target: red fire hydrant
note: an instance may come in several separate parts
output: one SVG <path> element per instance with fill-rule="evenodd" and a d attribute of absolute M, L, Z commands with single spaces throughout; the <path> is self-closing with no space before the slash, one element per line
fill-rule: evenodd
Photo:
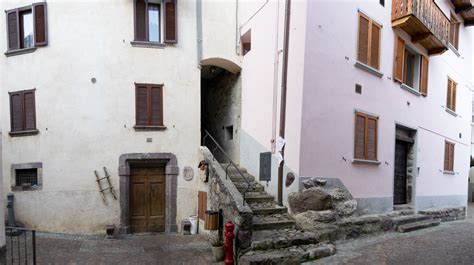
<path fill-rule="evenodd" d="M 233 257 L 233 240 L 235 236 L 234 235 L 234 224 L 230 221 L 228 221 L 225 225 L 225 235 L 226 241 L 224 247 L 226 254 L 225 261 L 224 261 L 226 265 L 233 265 L 234 262 Z"/>

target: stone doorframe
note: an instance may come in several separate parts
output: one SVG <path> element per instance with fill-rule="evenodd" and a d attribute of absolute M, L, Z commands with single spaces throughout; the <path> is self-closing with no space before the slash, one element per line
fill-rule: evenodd
<path fill-rule="evenodd" d="M 417 172 L 416 171 L 416 136 L 417 130 L 398 124 L 396 124 L 396 140 L 403 141 L 407 143 L 407 170 L 406 179 L 407 183 L 406 190 L 406 200 L 408 205 L 414 205 L 415 194 L 416 176 Z"/>
<path fill-rule="evenodd" d="M 177 159 L 175 155 L 171 153 L 130 153 L 126 154 L 122 154 L 119 159 L 119 170 L 118 168 L 120 185 L 120 233 L 125 234 L 130 233 L 129 202 L 130 195 L 129 192 L 130 166 L 134 164 L 151 165 L 165 165 L 165 180 L 166 178 L 165 189 L 166 193 L 165 198 L 165 232 L 177 232 L 176 214 L 177 210 L 177 177 L 179 173 L 179 168 L 177 164 Z"/>

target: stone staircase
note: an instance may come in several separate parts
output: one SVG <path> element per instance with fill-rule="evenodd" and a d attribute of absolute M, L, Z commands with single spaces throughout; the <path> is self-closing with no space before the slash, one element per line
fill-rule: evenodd
<path fill-rule="evenodd" d="M 434 219 L 431 217 L 427 215 L 419 214 L 412 214 L 414 215 L 409 215 L 392 218 L 393 223 L 394 221 L 394 226 L 395 230 L 402 233 L 409 232 L 426 228 L 437 226 L 441 223 L 439 219 Z"/>
<path fill-rule="evenodd" d="M 253 230 L 252 243 L 250 249 L 240 257 L 240 264 L 298 264 L 302 262 L 329 256 L 335 253 L 335 247 L 330 244 L 323 244 L 319 242 L 319 237 L 314 233 L 307 231 L 302 231 L 295 228 L 295 223 L 288 211 L 287 207 L 276 205 L 275 198 L 267 193 L 262 185 L 256 181 L 254 176 L 250 175 L 245 168 L 238 167 L 246 179 L 241 176 L 235 168 L 226 166 L 229 164 L 222 164 L 223 169 L 227 170 L 227 174 L 239 191 L 245 196 L 245 200 L 253 212 Z M 247 180 L 251 186 L 248 191 L 248 185 Z"/>

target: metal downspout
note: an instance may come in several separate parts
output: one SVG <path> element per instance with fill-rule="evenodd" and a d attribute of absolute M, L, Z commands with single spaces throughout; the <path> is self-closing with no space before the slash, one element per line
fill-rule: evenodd
<path fill-rule="evenodd" d="M 280 116 L 280 137 L 284 139 L 285 137 L 286 111 L 287 81 L 288 65 L 289 43 L 290 20 L 291 0 L 286 0 L 285 26 L 284 30 L 283 59 L 282 80 Z M 284 158 L 284 154 L 285 146 L 282 147 L 281 154 L 283 159 L 279 166 L 278 171 L 278 205 L 283 206 L 283 180 Z"/>

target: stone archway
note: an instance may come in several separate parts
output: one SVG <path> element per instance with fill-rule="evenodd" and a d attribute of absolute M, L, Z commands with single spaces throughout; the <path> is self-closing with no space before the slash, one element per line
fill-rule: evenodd
<path fill-rule="evenodd" d="M 179 168 L 177 164 L 177 159 L 175 155 L 171 153 L 130 153 L 126 154 L 122 154 L 119 159 L 119 167 L 120 193 L 120 233 L 130 233 L 129 199 L 129 195 L 130 166 L 136 163 L 152 165 L 165 165 L 166 185 L 165 190 L 166 188 L 165 232 L 177 232 L 176 214 L 177 210 L 177 177 L 179 173 Z"/>

